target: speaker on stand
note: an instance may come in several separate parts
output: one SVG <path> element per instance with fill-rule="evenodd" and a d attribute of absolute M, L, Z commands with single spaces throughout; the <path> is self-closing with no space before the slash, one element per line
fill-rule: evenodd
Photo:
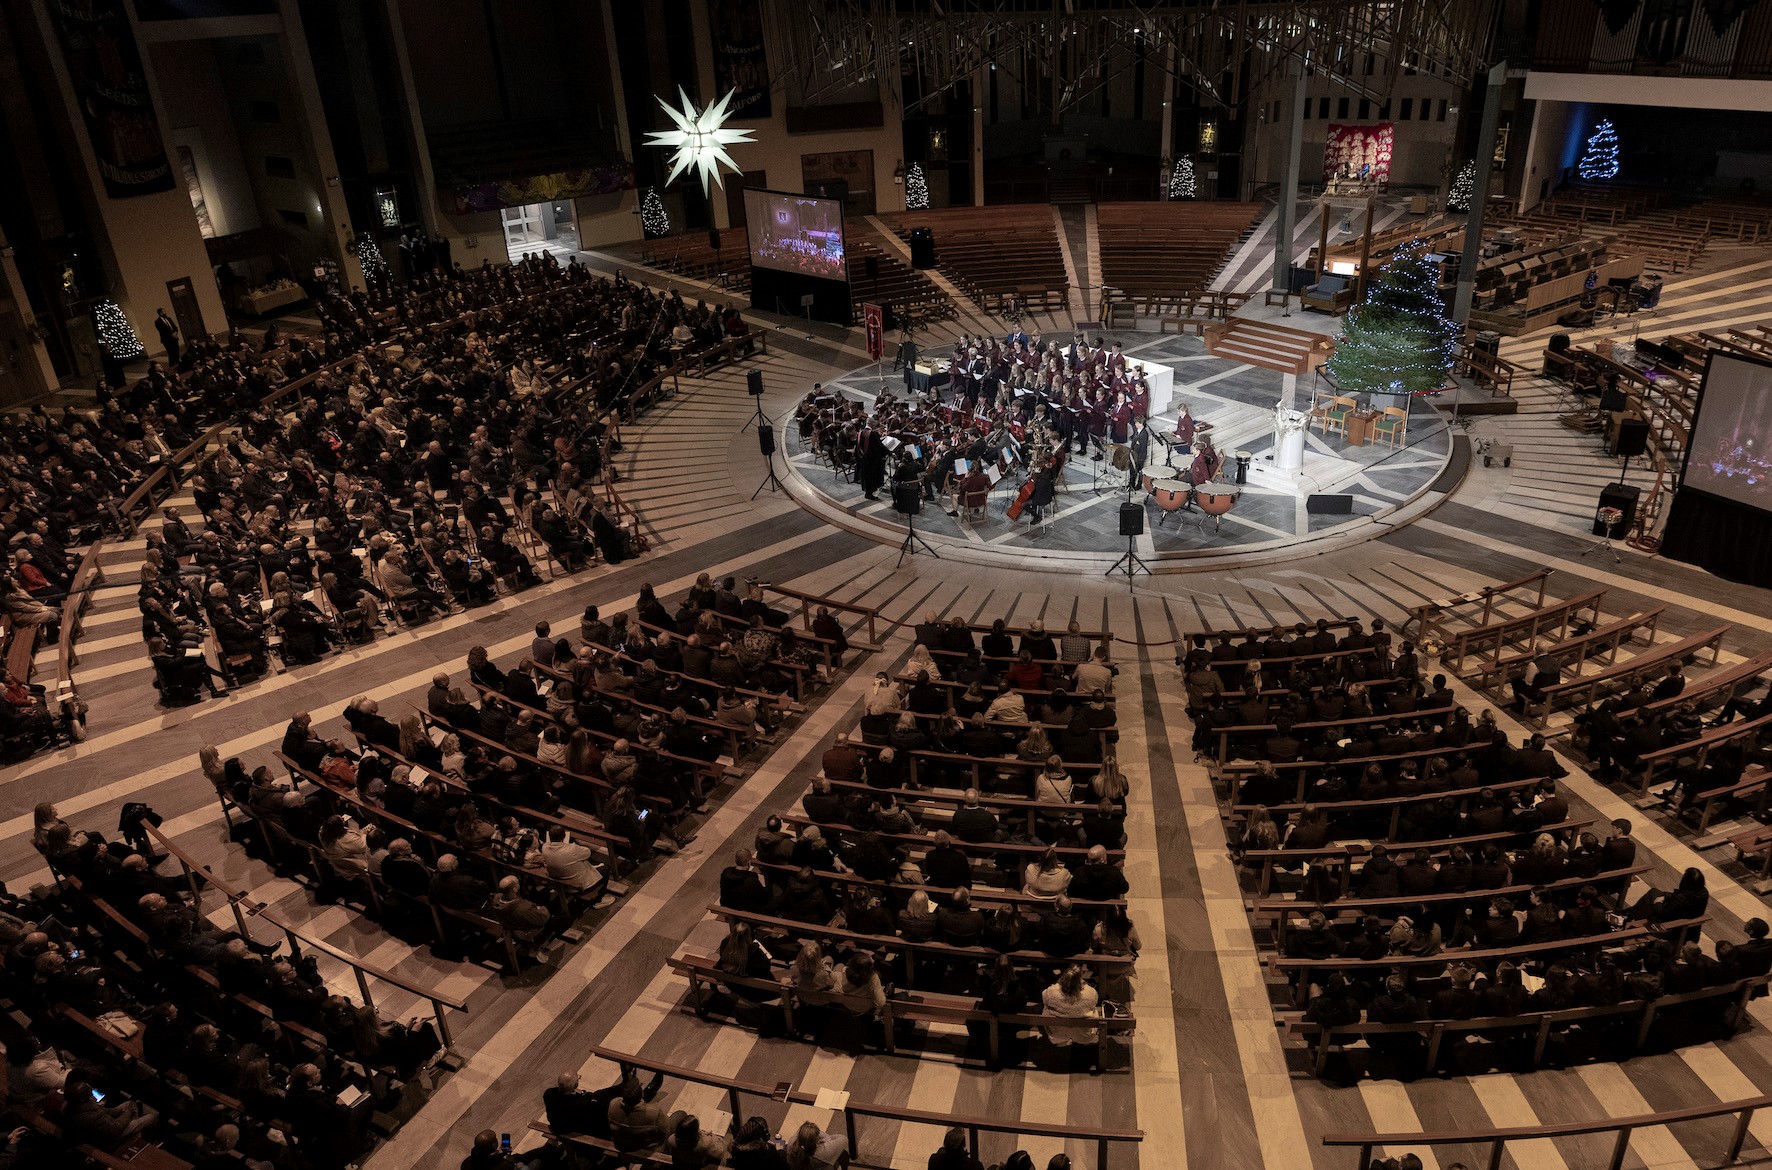
<path fill-rule="evenodd" d="M 905 517 L 906 535 L 900 546 L 899 566 L 902 567 L 905 556 L 914 556 L 919 549 L 938 559 L 940 555 L 914 532 L 914 519 L 921 512 L 923 501 L 922 484 L 919 480 L 892 484 L 891 492 L 894 511 Z"/>
<path fill-rule="evenodd" d="M 753 500 L 766 488 L 774 492 L 786 490 L 773 470 L 773 459 L 776 449 L 774 427 L 767 422 L 759 422 L 757 433 L 760 453 L 765 457 L 768 469 L 766 477 L 752 495 Z"/>
<path fill-rule="evenodd" d="M 747 393 L 753 397 L 754 407 L 754 414 L 741 428 L 741 433 L 750 428 L 753 424 L 762 425 L 765 421 L 761 407 L 761 397 L 764 391 L 763 377 L 759 369 L 753 368 L 747 371 Z"/>
<path fill-rule="evenodd" d="M 1124 570 L 1130 589 L 1133 578 L 1141 571 L 1148 575 L 1152 572 L 1146 563 L 1134 551 L 1134 540 L 1145 532 L 1145 510 L 1142 504 L 1128 500 L 1121 503 L 1118 510 L 1119 534 L 1127 538 L 1127 550 L 1104 575 L 1111 576 Z"/>
<path fill-rule="evenodd" d="M 911 267 L 917 269 L 930 269 L 936 267 L 935 252 L 935 242 L 932 229 L 925 227 L 916 227 L 910 232 Z"/>

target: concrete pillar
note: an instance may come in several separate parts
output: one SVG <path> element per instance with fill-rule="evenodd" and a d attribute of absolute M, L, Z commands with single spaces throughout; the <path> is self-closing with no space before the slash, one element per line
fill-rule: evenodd
<path fill-rule="evenodd" d="M 981 62 L 974 70 L 971 86 L 972 116 L 971 169 L 973 206 L 984 206 L 984 151 L 986 66 Z"/>
<path fill-rule="evenodd" d="M 1165 48 L 1164 69 L 1161 87 L 1161 121 L 1159 158 L 1169 158 L 1173 167 L 1174 159 L 1174 103 L 1176 89 L 1177 46 L 1172 38 Z M 1171 172 L 1159 175 L 1159 197 L 1165 200 L 1169 198 Z"/>
<path fill-rule="evenodd" d="M 1452 314 L 1452 320 L 1462 327 L 1468 320 L 1474 292 L 1474 281 L 1481 254 L 1481 236 L 1493 165 L 1502 91 L 1507 77 L 1506 61 L 1499 61 L 1491 68 L 1487 80 L 1485 104 L 1475 154 L 1474 181 Z"/>
<path fill-rule="evenodd" d="M 435 236 L 443 234 L 439 221 L 435 178 L 403 25 L 398 6 L 398 0 L 382 0 L 383 17 L 390 31 L 392 45 L 400 76 L 402 100 L 407 114 L 406 123 L 410 153 L 414 161 L 416 194 L 420 218 L 428 234 Z"/>
<path fill-rule="evenodd" d="M 1272 288 L 1276 290 L 1288 289 L 1293 255 L 1293 238 L 1306 104 L 1306 79 L 1303 68 L 1295 66 L 1298 75 L 1292 79 L 1292 90 L 1287 110 L 1288 124 L 1285 140 L 1287 144 L 1277 212 L 1275 253 Z"/>
<path fill-rule="evenodd" d="M 363 275 L 357 255 L 346 245 L 355 235 L 339 176 L 339 168 L 328 129 L 297 0 L 278 0 L 283 24 L 282 44 L 290 92 L 297 98 L 320 183 L 317 197 L 324 226 L 321 235 L 340 264 L 340 276 L 346 285 L 363 285 Z"/>
<path fill-rule="evenodd" d="M 0 315 L 16 315 L 18 337 L 13 337 L 14 326 L 0 322 L 0 336 L 8 339 L 8 352 L 0 352 L 0 363 L 16 382 L 12 385 L 0 384 L 5 391 L 4 400 L 10 402 L 36 396 L 56 386 L 58 379 L 46 345 L 22 335 L 35 321 L 26 289 L 17 267 L 13 249 L 0 232 Z"/>
<path fill-rule="evenodd" d="M 31 7 L 56 84 L 86 181 L 80 193 L 97 243 L 103 253 L 110 290 L 142 343 L 152 348 L 157 339 L 153 326 L 156 309 L 171 306 L 166 282 L 190 278 L 206 330 L 215 334 L 226 330 L 226 316 L 200 232 L 181 178 L 171 132 L 157 103 L 156 118 L 174 178 L 172 190 L 122 198 L 108 196 L 74 88 L 62 58 L 60 42 L 43 0 L 31 0 Z M 140 55 L 151 93 L 155 90 L 150 56 L 143 45 Z M 133 29 L 136 25 L 132 6 L 126 6 Z M 136 27 L 137 43 L 141 45 L 140 29 Z"/>

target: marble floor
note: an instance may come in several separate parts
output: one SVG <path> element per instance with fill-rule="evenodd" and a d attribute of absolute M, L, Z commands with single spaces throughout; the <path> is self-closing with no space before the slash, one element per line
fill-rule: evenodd
<path fill-rule="evenodd" d="M 1110 460 L 1071 455 L 1054 509 L 1036 526 L 1029 515 L 1012 522 L 1006 513 L 1025 477 L 1013 474 L 1000 480 L 982 517 L 948 516 L 946 506 L 925 508 L 916 521 L 917 531 L 945 556 L 990 552 L 995 563 L 1003 552 L 1027 551 L 1105 554 L 1104 564 L 1125 551 L 1125 538 L 1119 531 L 1118 508 L 1129 497 L 1145 506 L 1145 532 L 1134 541 L 1134 552 L 1162 568 L 1185 566 L 1202 556 L 1220 557 L 1259 549 L 1296 548 L 1300 539 L 1320 536 L 1347 525 L 1376 536 L 1372 522 L 1421 497 L 1443 472 L 1451 456 L 1454 432 L 1443 413 L 1425 400 L 1414 400 L 1402 443 L 1351 445 L 1344 435 L 1308 431 L 1302 474 L 1286 477 L 1272 470 L 1273 406 L 1289 391 L 1303 408 L 1310 406 L 1315 379 L 1249 366 L 1206 353 L 1199 337 L 1117 335 L 1134 361 L 1144 357 L 1176 367 L 1175 399 L 1169 413 L 1153 416 L 1153 433 L 1173 426 L 1176 411 L 1184 401 L 1196 418 L 1213 423 L 1213 439 L 1232 467 L 1239 452 L 1249 455 L 1249 472 L 1230 511 L 1216 522 L 1197 509 L 1165 513 L 1140 485 L 1127 496 L 1127 475 L 1115 471 Z M 857 522 L 855 530 L 884 539 L 901 540 L 903 520 L 893 512 L 889 498 L 866 502 L 859 485 L 802 448 L 787 419 L 777 433 L 790 436 L 789 471 L 812 491 Z M 871 404 L 880 392 L 905 393 L 900 377 L 865 365 L 823 385 L 826 391 Z M 1306 507 L 1308 496 L 1319 493 L 1351 496 L 1348 513 L 1312 513 Z M 1184 468 L 1189 457 L 1176 454 L 1169 459 Z"/>
<path fill-rule="evenodd" d="M 1139 1127 L 1143 1150 L 1112 1165 L 1353 1169 L 1354 1152 L 1321 1147 L 1325 1132 L 1476 1128 L 1610 1117 L 1745 1097 L 1772 1085 L 1772 999 L 1754 1003 L 1754 1026 L 1731 1040 L 1630 1061 L 1525 1075 L 1330 1084 L 1306 1078 L 1277 1033 L 1208 776 L 1192 754 L 1172 646 L 1190 630 L 1362 613 L 1400 620 L 1411 606 L 1549 566 L 1553 596 L 1606 587 L 1608 615 L 1666 604 L 1663 639 L 1728 621 L 1725 662 L 1772 649 L 1772 594 L 1628 550 L 1620 566 L 1586 557 L 1580 527 L 1607 469 L 1586 438 L 1543 424 L 1544 386 L 1523 385 L 1521 418 L 1479 425 L 1521 437 L 1512 469 L 1471 463 L 1437 508 L 1357 545 L 1252 564 L 1115 583 L 1030 550 L 1016 568 L 913 557 L 900 569 L 892 545 L 826 521 L 787 494 L 753 493 L 766 470 L 752 435 L 739 429 L 752 410 L 740 367 L 693 379 L 625 436 L 625 492 L 654 538 L 655 551 L 246 686 L 225 700 L 163 713 L 148 688 L 127 591 L 100 599 L 78 677 L 94 703 L 88 742 L 0 772 L 0 877 L 16 890 L 48 877 L 28 840 L 32 805 L 53 799 L 69 822 L 110 828 L 124 799 L 150 802 L 180 846 L 335 945 L 466 1000 L 456 1039 L 465 1063 L 372 1158 L 372 1170 L 455 1164 L 479 1129 L 520 1133 L 541 1115 L 540 1092 L 567 1068 L 603 1085 L 610 1069 L 584 1051 L 594 1043 L 749 1079 L 846 1090 L 861 1100 L 1022 1119 Z M 1042 618 L 1049 627 L 1073 618 L 1114 631 L 1124 763 L 1132 777 L 1128 858 L 1131 912 L 1146 945 L 1139 962 L 1134 1070 L 1130 1076 L 987 1070 L 913 1055 L 861 1057 L 700 1021 L 680 1008 L 687 985 L 663 965 L 668 955 L 710 943 L 703 913 L 731 853 L 769 812 L 792 808 L 835 730 L 855 725 L 868 678 L 909 655 L 911 623 L 928 610 L 975 620 Z M 274 875 L 227 842 L 220 810 L 195 764 L 201 746 L 267 763 L 290 711 L 306 707 L 329 733 L 348 697 L 368 693 L 396 712 L 418 701 L 434 670 L 459 671 L 470 645 L 515 658 L 539 618 L 569 629 L 586 603 L 629 609 L 642 583 L 675 597 L 703 570 L 740 573 L 878 608 L 882 646 L 813 700 L 787 737 L 723 788 L 690 848 L 646 867 L 631 894 L 586 920 L 587 938 L 522 980 L 439 959 Z M 1713 889 L 1712 938 L 1739 938 L 1742 922 L 1767 910 L 1720 850 L 1699 851 L 1691 834 L 1645 814 L 1575 767 L 1567 786 L 1578 812 L 1634 818 L 1657 885 L 1696 865 Z M 776 418 L 814 382 L 843 379 L 865 362 L 858 334 L 753 315 L 770 337 L 764 410 Z M 1662 303 L 1668 331 L 1755 311 L 1736 285 L 1772 283 L 1772 259 L 1760 249 L 1734 273 L 1670 282 Z M 1727 1121 L 1640 1132 L 1627 1167 L 1681 1168 L 1717 1165 Z M 940 1138 L 934 1127 L 871 1123 L 861 1130 L 865 1163 L 920 1168 Z M 1606 1139 L 1576 1138 L 1516 1145 L 1508 1162 L 1532 1170 L 1573 1170 L 1605 1163 Z M 710 1090 L 672 1087 L 673 1103 L 713 1120 L 722 1102 Z M 1486 1164 L 1481 1151 L 1449 1146 L 1423 1159 L 1433 1169 Z M 829 1122 L 829 1113 L 799 1106 L 774 1110 L 775 1123 Z M 1750 1156 L 1772 1149 L 1771 1115 L 1749 1127 Z M 720 291 L 676 281 L 686 295 L 728 300 Z M 402 1019 L 415 1006 L 394 996 L 382 1006 Z M 1042 1164 L 1053 1142 L 1021 1142 Z M 1093 1149 L 1069 1150 L 1078 1167 L 1095 1165 Z M 1008 1152 L 1006 1138 L 986 1145 L 987 1162 Z M 979 325 L 963 315 L 945 334 Z"/>

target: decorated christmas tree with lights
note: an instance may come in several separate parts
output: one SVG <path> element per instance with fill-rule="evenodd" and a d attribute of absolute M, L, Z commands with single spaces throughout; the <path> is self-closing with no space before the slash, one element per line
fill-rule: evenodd
<path fill-rule="evenodd" d="M 651 187 L 646 189 L 641 201 L 640 213 L 643 236 L 648 239 L 655 239 L 668 235 L 670 231 L 670 221 L 666 208 L 656 187 Z"/>
<path fill-rule="evenodd" d="M 1194 166 L 1191 157 L 1184 155 L 1176 161 L 1170 177 L 1169 188 L 1169 197 L 1173 200 L 1195 199 L 1197 195 L 1197 184 Z"/>
<path fill-rule="evenodd" d="M 923 210 L 929 208 L 929 189 L 925 174 L 919 163 L 913 162 L 907 171 L 904 182 L 905 198 L 905 206 L 907 210 Z"/>
<path fill-rule="evenodd" d="M 1366 300 L 1348 312 L 1343 337 L 1326 368 L 1343 392 L 1422 394 L 1440 390 L 1452 363 L 1458 329 L 1444 314 L 1437 284 L 1437 270 L 1420 244 L 1400 248 L 1368 293 Z"/>
<path fill-rule="evenodd" d="M 1467 213 L 1471 208 L 1474 191 L 1475 161 L 1467 161 L 1452 183 L 1446 203 L 1446 210 L 1450 212 Z"/>
<path fill-rule="evenodd" d="M 94 327 L 99 339 L 107 345 L 112 355 L 120 360 L 126 361 L 145 354 L 145 350 L 120 306 L 113 300 L 102 300 L 95 303 L 92 312 Z"/>
<path fill-rule="evenodd" d="M 1603 181 L 1615 178 L 1619 172 L 1619 141 L 1612 123 L 1609 119 L 1602 119 L 1587 140 L 1586 148 L 1578 165 L 1578 173 L 1584 181 Z"/>
<path fill-rule="evenodd" d="M 380 272 L 385 266 L 385 260 L 378 243 L 371 235 L 363 234 L 356 238 L 356 251 L 360 265 L 367 277 Z"/>

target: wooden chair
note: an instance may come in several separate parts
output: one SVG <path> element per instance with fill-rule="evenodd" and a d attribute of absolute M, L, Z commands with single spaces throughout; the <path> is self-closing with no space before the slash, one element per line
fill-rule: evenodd
<path fill-rule="evenodd" d="M 1408 419 L 1408 411 L 1398 407 L 1386 407 L 1380 417 L 1373 422 L 1372 431 L 1374 442 L 1382 437 L 1394 448 L 1400 444 L 1405 433 Z"/>
<path fill-rule="evenodd" d="M 1325 435 L 1338 432 L 1345 436 L 1348 419 L 1357 408 L 1357 401 L 1350 396 L 1337 395 L 1330 398 L 1325 406 L 1314 409 L 1312 413 L 1313 420 L 1320 422 Z"/>

